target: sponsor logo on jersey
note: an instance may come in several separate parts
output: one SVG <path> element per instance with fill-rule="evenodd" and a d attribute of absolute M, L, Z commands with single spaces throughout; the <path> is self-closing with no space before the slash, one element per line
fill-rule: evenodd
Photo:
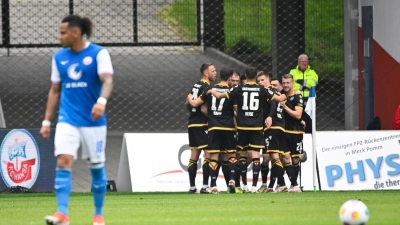
<path fill-rule="evenodd" d="M 14 129 L 9 132 L 4 139 L 1 145 L 0 150 L 1 171 L 1 175 L 3 179 L 5 184 L 9 187 L 16 186 L 21 186 L 29 189 L 33 186 L 37 179 L 40 167 L 40 163 L 39 150 L 37 146 L 36 142 L 29 132 L 23 129 Z"/>
<path fill-rule="evenodd" d="M 61 61 L 60 64 L 65 65 L 70 61 L 68 60 L 64 60 L 66 61 Z"/>
<path fill-rule="evenodd" d="M 78 80 L 80 79 L 82 75 L 82 71 L 81 70 L 77 72 L 75 70 L 77 69 L 75 68 L 79 66 L 80 65 L 76 63 L 71 65 L 68 68 L 67 72 L 69 77 L 74 80 Z"/>

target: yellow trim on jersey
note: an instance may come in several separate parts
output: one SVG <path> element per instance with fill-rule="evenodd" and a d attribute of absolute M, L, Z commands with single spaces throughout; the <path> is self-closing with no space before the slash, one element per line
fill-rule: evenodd
<path fill-rule="evenodd" d="M 238 125 L 237 129 L 242 130 L 263 130 L 263 127 L 239 127 Z"/>
<path fill-rule="evenodd" d="M 295 106 L 295 108 L 304 108 L 301 106 Z"/>
<path fill-rule="evenodd" d="M 225 95 L 227 99 L 231 99 L 229 97 L 229 93 L 227 92 L 225 92 Z"/>
<path fill-rule="evenodd" d="M 224 84 L 220 82 L 221 83 L 216 84 L 219 86 L 225 87 L 229 87 L 229 85 L 228 84 Z"/>
<path fill-rule="evenodd" d="M 285 129 L 283 127 L 279 126 L 272 126 L 268 128 L 264 128 L 264 131 L 269 130 L 283 130 L 281 131 L 285 132 Z"/>
<path fill-rule="evenodd" d="M 304 131 L 299 131 L 285 130 L 286 133 L 295 134 L 304 134 Z"/>
<path fill-rule="evenodd" d="M 190 150 L 201 150 L 207 148 L 208 145 L 201 145 L 203 146 L 199 146 L 195 147 L 189 146 Z"/>
<path fill-rule="evenodd" d="M 195 127 L 206 127 L 209 125 L 207 124 L 190 124 L 189 123 L 188 128 Z"/>
<path fill-rule="evenodd" d="M 208 131 L 217 130 L 221 130 L 234 131 L 235 129 L 236 128 L 222 127 L 211 127 L 213 128 L 209 128 Z"/>
<path fill-rule="evenodd" d="M 204 79 L 201 79 L 200 81 L 208 84 L 209 86 L 210 84 L 210 82 Z"/>
<path fill-rule="evenodd" d="M 204 103 L 203 99 L 202 99 L 200 95 L 198 99 L 202 102 L 200 103 Z"/>
<path fill-rule="evenodd" d="M 292 154 L 291 157 L 298 158 L 303 155 L 301 154 Z"/>

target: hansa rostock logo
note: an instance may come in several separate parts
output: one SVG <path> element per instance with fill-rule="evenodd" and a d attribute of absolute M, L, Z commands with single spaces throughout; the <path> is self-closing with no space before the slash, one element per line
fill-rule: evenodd
<path fill-rule="evenodd" d="M 38 176 L 40 165 L 39 149 L 38 148 L 36 142 L 29 132 L 23 129 L 14 129 L 9 132 L 4 139 L 1 145 L 0 150 L 1 172 L 2 177 L 5 183 L 8 187 L 17 186 L 21 186 L 29 189 L 33 186 Z"/>

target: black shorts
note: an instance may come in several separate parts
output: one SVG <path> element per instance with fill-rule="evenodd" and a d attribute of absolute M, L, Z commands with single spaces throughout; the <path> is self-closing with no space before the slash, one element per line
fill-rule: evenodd
<path fill-rule="evenodd" d="M 207 149 L 208 143 L 208 134 L 207 136 L 208 130 L 207 132 L 208 127 L 206 126 L 202 126 L 204 127 L 192 127 L 188 128 L 189 142 L 189 148 L 192 150 L 198 150 Z"/>
<path fill-rule="evenodd" d="M 284 154 L 289 154 L 289 152 L 292 157 L 298 157 L 302 155 L 303 151 L 303 134 L 299 134 L 285 133 L 284 138 L 283 146 L 283 150 Z"/>
<path fill-rule="evenodd" d="M 265 145 L 265 149 L 263 150 L 263 154 L 274 153 L 283 153 L 283 144 L 285 136 L 285 132 L 283 130 L 279 129 L 269 129 L 265 131 L 264 130 Z"/>
<path fill-rule="evenodd" d="M 221 153 L 219 152 L 226 153 L 234 153 L 236 152 L 236 148 L 235 131 L 223 130 L 210 130 L 212 131 L 208 131 L 208 152 L 211 153 Z"/>
<path fill-rule="evenodd" d="M 241 151 L 258 151 L 265 148 L 264 141 L 263 130 L 238 130 L 238 150 Z"/>

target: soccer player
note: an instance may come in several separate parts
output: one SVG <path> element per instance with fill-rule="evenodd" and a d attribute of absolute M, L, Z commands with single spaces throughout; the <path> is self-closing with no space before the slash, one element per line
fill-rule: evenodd
<path fill-rule="evenodd" d="M 229 81 L 229 86 L 232 88 L 238 86 L 240 81 L 240 75 L 237 71 L 233 71 L 233 75 L 231 77 Z"/>
<path fill-rule="evenodd" d="M 301 190 L 297 183 L 297 180 L 300 169 L 299 164 L 299 158 L 303 152 L 303 138 L 304 128 L 300 121 L 301 121 L 301 118 L 303 110 L 303 102 L 301 94 L 296 94 L 293 88 L 294 82 L 292 74 L 286 74 L 282 77 L 282 81 L 283 89 L 287 97 L 286 102 L 282 102 L 280 103 L 284 111 L 285 121 L 285 139 L 284 143 L 283 148 L 284 153 L 283 158 L 284 167 L 288 175 L 291 182 L 291 186 L 287 192 L 301 192 Z"/>
<path fill-rule="evenodd" d="M 266 122 L 264 125 L 264 137 L 266 141 L 265 142 L 265 147 L 262 151 L 263 160 L 261 164 L 261 170 L 262 184 L 260 188 L 259 187 L 258 192 L 262 193 L 267 191 L 267 178 L 269 171 L 269 163 L 270 161 L 269 154 L 266 152 L 268 145 L 267 139 L 265 135 L 265 132 L 267 129 L 266 125 L 265 127 Z M 269 75 L 262 71 L 257 72 L 257 83 L 265 87 L 269 87 L 271 86 L 270 82 L 270 78 Z M 266 119 L 270 113 L 270 108 L 271 102 L 276 102 L 274 101 L 269 101 L 268 103 L 264 105 L 263 114 L 263 119 L 266 120 Z M 271 125 L 271 123 L 268 124 Z"/>
<path fill-rule="evenodd" d="M 218 171 L 221 166 L 226 183 L 227 187 L 229 188 L 230 175 L 229 162 L 229 156 L 225 153 L 228 153 L 224 150 L 221 150 L 219 154 L 219 164 Z M 231 88 L 235 87 L 239 84 L 240 80 L 240 75 L 237 71 L 233 70 L 233 75 L 229 78 L 228 83 L 229 87 Z M 235 183 L 236 185 L 236 183 L 240 185 L 240 178 L 239 169 L 237 168 Z M 236 118 L 234 118 L 235 126 L 235 141 L 237 140 L 236 133 Z M 236 147 L 236 142 L 235 145 Z M 238 188 L 240 187 L 239 185 Z"/>
<path fill-rule="evenodd" d="M 213 194 L 219 194 L 218 189 L 216 184 L 216 180 L 218 176 L 219 153 L 223 151 L 228 159 L 229 177 L 229 182 L 228 184 L 230 193 L 235 193 L 235 172 L 237 166 L 236 151 L 235 129 L 234 118 L 234 103 L 232 99 L 228 98 L 217 99 L 212 95 L 205 92 L 196 100 L 192 100 L 192 96 L 188 96 L 191 105 L 197 107 L 204 102 L 207 102 L 208 122 L 208 151 L 210 154 L 210 161 L 211 189 Z M 210 89 L 221 93 L 230 92 L 229 80 L 233 73 L 232 69 L 223 68 L 220 72 L 220 76 L 221 80 L 220 83 L 213 85 Z"/>
<path fill-rule="evenodd" d="M 242 74 L 240 77 L 240 84 L 242 84 L 243 85 L 247 83 L 247 79 L 245 74 Z"/>
<path fill-rule="evenodd" d="M 270 101 L 271 109 L 270 114 L 267 118 L 267 128 L 264 132 L 264 136 L 266 139 L 267 144 L 266 148 L 271 160 L 271 177 L 270 182 L 268 186 L 268 192 L 272 192 L 276 179 L 278 180 L 278 184 L 276 188 L 275 187 L 275 192 L 283 192 L 287 189 L 283 175 L 284 175 L 284 170 L 283 165 L 280 159 L 280 156 L 283 151 L 284 134 L 285 128 L 285 123 L 282 106 L 278 103 L 274 101 Z M 283 87 L 280 82 L 277 78 L 271 78 L 271 86 L 275 88 L 277 91 L 282 92 Z"/>
<path fill-rule="evenodd" d="M 189 176 L 190 188 L 188 193 L 197 193 L 195 182 L 196 175 L 197 171 L 197 163 L 200 154 L 203 149 L 205 153 L 205 158 L 202 166 L 203 172 L 203 185 L 201 189 L 200 188 L 200 193 L 206 194 L 211 192 L 208 185 L 209 176 L 210 172 L 209 167 L 210 155 L 206 150 L 208 145 L 207 122 L 208 122 L 207 115 L 203 109 L 202 111 L 202 106 L 196 107 L 191 107 L 188 101 L 186 101 L 185 105 L 189 108 L 190 114 L 188 121 L 188 126 L 189 146 L 191 150 L 191 154 L 188 165 L 188 172 Z M 206 63 L 201 65 L 200 70 L 202 77 L 200 81 L 193 85 L 189 93 L 191 94 L 193 100 L 196 100 L 210 84 L 210 82 L 215 80 L 217 72 L 215 66 L 211 63 Z"/>
<path fill-rule="evenodd" d="M 68 205 L 72 182 L 71 173 L 73 162 L 77 157 L 78 148 L 82 146 L 82 158 L 88 160 L 92 178 L 92 189 L 95 209 L 93 219 L 93 225 L 104 225 L 103 207 L 107 186 L 106 172 L 104 167 L 105 157 L 106 135 L 107 130 L 105 110 L 107 101 L 111 94 L 113 86 L 113 69 L 109 53 L 106 49 L 100 46 L 86 41 L 83 36 L 90 38 L 92 31 L 92 21 L 88 18 L 70 14 L 62 20 L 59 29 L 59 39 L 63 48 L 57 51 L 52 58 L 52 69 L 51 78 L 52 84 L 49 92 L 46 110 L 40 133 L 44 139 L 48 139 L 50 135 L 50 121 L 59 102 L 59 113 L 55 136 L 55 155 L 57 159 L 57 163 L 54 188 L 56 195 L 58 208 L 54 215 L 44 217 L 47 225 L 62 225 L 69 224 L 68 211 Z"/>
<path fill-rule="evenodd" d="M 260 170 L 260 155 L 259 151 L 264 148 L 263 125 L 263 109 L 266 102 L 270 100 L 281 101 L 285 100 L 287 96 L 281 95 L 270 88 L 266 88 L 256 83 L 257 69 L 253 67 L 247 67 L 245 75 L 248 82 L 244 85 L 240 85 L 229 93 L 221 93 L 211 90 L 208 91 L 218 98 L 222 98 L 226 97 L 233 98 L 237 104 L 237 118 L 238 140 L 238 149 L 240 152 L 240 157 L 239 164 L 240 166 L 244 192 L 249 192 L 249 188 L 247 186 L 247 151 L 252 152 L 253 172 L 253 184 L 256 182 L 254 179 L 258 180 L 258 174 Z M 251 192 L 257 193 L 256 187 L 253 185 L 253 186 Z"/>

